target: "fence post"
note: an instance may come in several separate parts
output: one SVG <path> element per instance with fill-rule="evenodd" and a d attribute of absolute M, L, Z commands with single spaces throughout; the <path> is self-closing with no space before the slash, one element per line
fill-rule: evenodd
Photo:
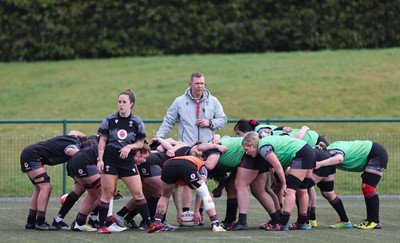
<path fill-rule="evenodd" d="M 66 169 L 67 163 L 63 163 L 63 173 L 62 178 L 63 178 L 62 182 L 63 180 L 62 191 L 62 195 L 66 194 L 66 182 L 67 184 L 66 178 L 67 180 L 66 175 Z M 67 133 L 67 120 L 64 119 L 63 122 L 63 134 L 66 135 Z"/>

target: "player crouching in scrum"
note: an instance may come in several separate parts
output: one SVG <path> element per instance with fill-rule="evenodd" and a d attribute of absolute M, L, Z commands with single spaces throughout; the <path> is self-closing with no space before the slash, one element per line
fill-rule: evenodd
<path fill-rule="evenodd" d="M 169 199 L 176 185 L 188 185 L 191 189 L 196 191 L 196 208 L 194 214 L 195 221 L 201 222 L 201 217 L 199 211 L 200 204 L 202 199 L 204 206 L 204 208 L 210 219 L 213 232 L 223 232 L 227 231 L 220 226 L 214 203 L 211 197 L 205 182 L 207 178 L 207 170 L 204 165 L 204 161 L 199 158 L 199 156 L 180 156 L 167 160 L 164 164 L 161 176 L 162 184 L 162 195 L 157 205 L 157 210 L 155 216 L 155 220 L 152 224 L 160 225 L 163 218 L 167 212 Z M 148 230 L 149 234 L 155 231 Z M 157 227 L 148 227 L 151 229 Z"/>

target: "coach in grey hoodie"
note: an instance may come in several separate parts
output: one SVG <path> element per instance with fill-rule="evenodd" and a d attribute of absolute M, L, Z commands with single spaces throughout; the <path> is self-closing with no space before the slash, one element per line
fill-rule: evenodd
<path fill-rule="evenodd" d="M 197 142 L 207 143 L 211 141 L 216 130 L 218 130 L 226 126 L 227 122 L 227 118 L 220 103 L 217 98 L 211 95 L 209 91 L 205 87 L 206 83 L 204 75 L 200 72 L 194 72 L 191 76 L 189 83 L 189 87 L 182 96 L 176 98 L 168 110 L 160 127 L 155 137 L 165 138 L 171 130 L 175 123 L 179 122 L 178 135 L 178 140 L 186 143 L 190 146 L 192 146 Z"/>

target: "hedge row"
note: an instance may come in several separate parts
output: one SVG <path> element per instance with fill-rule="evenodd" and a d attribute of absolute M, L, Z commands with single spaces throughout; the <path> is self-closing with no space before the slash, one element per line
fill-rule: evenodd
<path fill-rule="evenodd" d="M 225 53 L 308 50 L 361 48 L 383 48 L 400 46 L 400 0 L 383 1 L 375 0 L 265 0 L 261 1 L 245 0 L 204 0 L 200 1 L 180 0 L 140 0 L 134 1 L 118 0 L 0 0 L 0 61 L 23 61 L 132 56 L 202 53 Z"/>

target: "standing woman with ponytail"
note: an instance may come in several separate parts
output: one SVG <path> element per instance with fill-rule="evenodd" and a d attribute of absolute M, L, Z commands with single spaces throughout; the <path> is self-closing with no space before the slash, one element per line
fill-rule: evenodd
<path fill-rule="evenodd" d="M 97 169 L 101 175 L 102 193 L 99 205 L 99 226 L 98 233 L 103 234 L 114 232 L 120 232 L 127 229 L 124 227 L 120 227 L 112 221 L 110 216 L 107 216 L 112 198 L 116 188 L 118 178 L 120 178 L 128 188 L 136 202 L 136 206 L 147 225 L 151 224 L 149 211 L 146 200 L 142 191 L 142 185 L 136 163 L 141 163 L 145 161 L 150 152 L 150 148 L 145 141 L 146 135 L 143 121 L 137 116 L 132 113 L 132 109 L 135 103 L 135 98 L 133 93 L 129 89 L 118 94 L 118 112 L 108 115 L 102 122 L 98 130 L 98 134 L 100 137 L 98 147 Z"/>

